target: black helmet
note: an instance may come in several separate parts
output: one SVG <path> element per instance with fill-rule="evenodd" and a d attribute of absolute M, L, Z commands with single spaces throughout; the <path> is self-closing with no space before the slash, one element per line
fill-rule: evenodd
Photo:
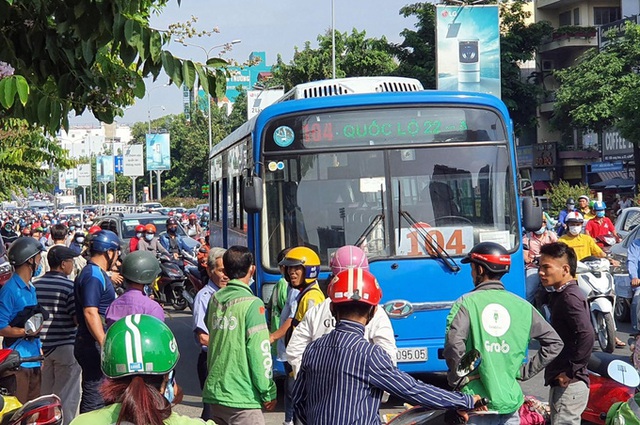
<path fill-rule="evenodd" d="M 44 249 L 40 242 L 33 238 L 29 237 L 22 237 L 17 239 L 12 243 L 7 252 L 9 263 L 14 266 L 19 266 L 27 262 L 31 258 L 44 251 Z"/>
<path fill-rule="evenodd" d="M 166 220 L 166 226 L 173 225 L 177 225 L 178 223 L 178 222 L 175 218 L 171 217 Z"/>
<path fill-rule="evenodd" d="M 125 279 L 131 282 L 148 285 L 154 282 L 154 281 L 161 271 L 158 260 L 154 254 L 148 251 L 136 251 L 129 254 L 124 258 L 122 266 L 122 274 Z"/>
<path fill-rule="evenodd" d="M 473 247 L 466 257 L 461 260 L 462 263 L 470 263 L 472 262 L 481 265 L 493 273 L 506 273 L 509 271 L 511 260 L 510 256 L 505 248 L 501 245 L 494 242 L 481 242 Z"/>
<path fill-rule="evenodd" d="M 575 205 L 575 201 L 574 198 L 570 197 L 568 199 L 567 197 L 566 204 L 569 205 Z"/>

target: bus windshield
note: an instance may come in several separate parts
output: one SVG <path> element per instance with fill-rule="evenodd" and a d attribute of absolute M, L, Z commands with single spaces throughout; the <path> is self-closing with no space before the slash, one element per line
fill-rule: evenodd
<path fill-rule="evenodd" d="M 322 264 L 327 265 L 332 252 L 339 247 L 359 241 L 369 257 L 410 257 L 423 256 L 437 258 L 435 243 L 452 258 L 463 256 L 479 241 L 496 241 L 513 250 L 518 241 L 515 196 L 506 141 L 489 143 L 446 146 L 434 144 L 408 148 L 389 145 L 356 150 L 333 152 L 308 151 L 286 155 L 265 155 L 265 222 L 264 267 L 277 269 L 276 255 L 282 248 L 300 245 L 310 246 L 320 254 Z M 431 238 L 420 236 L 426 232 Z"/>

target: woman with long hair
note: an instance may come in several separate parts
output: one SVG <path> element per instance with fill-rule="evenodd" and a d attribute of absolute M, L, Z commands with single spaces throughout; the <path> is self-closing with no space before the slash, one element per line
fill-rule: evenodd
<path fill-rule="evenodd" d="M 137 314 L 124 317 L 113 323 L 106 334 L 101 361 L 101 369 L 106 377 L 100 390 L 106 404 L 104 408 L 79 415 L 70 424 L 75 425 L 109 425 L 114 424 L 159 425 L 175 425 L 204 424 L 202 420 L 179 415 L 172 412 L 172 405 L 181 402 L 182 393 L 174 378 L 174 370 L 180 356 L 175 337 L 167 325 L 155 317 L 141 314 Z M 215 425 L 214 421 L 208 421 L 207 425 Z"/>

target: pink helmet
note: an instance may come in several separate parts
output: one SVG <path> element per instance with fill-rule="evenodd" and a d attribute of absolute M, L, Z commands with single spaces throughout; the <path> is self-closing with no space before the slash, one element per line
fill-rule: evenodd
<path fill-rule="evenodd" d="M 369 266 L 367 257 L 364 251 L 358 247 L 350 245 L 346 245 L 336 250 L 330 260 L 330 265 L 333 275 L 335 275 L 344 270 L 358 268 L 369 271 Z"/>

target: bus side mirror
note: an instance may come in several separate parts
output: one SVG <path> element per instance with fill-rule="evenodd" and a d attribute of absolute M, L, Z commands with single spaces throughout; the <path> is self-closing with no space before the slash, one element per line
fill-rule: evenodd
<path fill-rule="evenodd" d="M 263 206 L 263 183 L 261 178 L 256 176 L 244 178 L 242 197 L 244 210 L 248 213 L 257 213 L 261 211 Z"/>
<path fill-rule="evenodd" d="M 542 226 L 542 208 L 538 206 L 534 206 L 533 199 L 529 197 L 522 198 L 522 225 L 526 231 L 534 231 L 539 230 Z"/>

